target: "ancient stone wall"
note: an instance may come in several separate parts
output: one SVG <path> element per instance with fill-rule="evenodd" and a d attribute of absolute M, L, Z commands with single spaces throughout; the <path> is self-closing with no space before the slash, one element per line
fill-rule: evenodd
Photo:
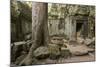
<path fill-rule="evenodd" d="M 48 16 L 49 22 L 49 34 L 52 35 L 58 35 L 62 34 L 67 36 L 65 37 L 72 40 L 76 40 L 77 39 L 76 36 L 77 38 L 77 33 L 76 28 L 77 30 L 77 25 L 78 21 L 81 21 L 81 24 L 83 24 L 83 28 L 84 32 L 82 32 L 82 36 L 85 38 L 86 37 L 94 37 L 95 35 L 95 6 L 81 5 L 73 5 L 69 4 L 65 5 L 59 4 L 57 6 L 57 3 L 55 7 L 51 6 L 51 13 L 49 8 L 49 18 Z M 61 26 L 63 22 L 63 24 L 64 24 L 62 29 L 59 29 L 58 25 L 60 24 Z M 63 21 L 61 22 L 60 23 L 60 18 L 63 18 Z M 64 15 L 62 14 L 60 13 L 64 13 Z M 55 9 L 56 8 L 58 9 Z M 62 9 L 63 8 L 65 9 Z M 57 20 L 54 20 L 55 19 Z"/>
<path fill-rule="evenodd" d="M 25 36 L 30 33 L 31 33 L 32 29 L 31 26 L 32 28 L 32 20 L 31 15 L 32 17 L 32 11 L 30 6 L 25 2 L 24 3 L 19 1 L 12 0 L 11 3 L 11 40 L 12 42 L 24 40 Z"/>

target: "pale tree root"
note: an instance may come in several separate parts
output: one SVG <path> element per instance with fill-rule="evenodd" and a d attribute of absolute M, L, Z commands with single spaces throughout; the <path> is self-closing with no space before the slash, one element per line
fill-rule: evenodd
<path fill-rule="evenodd" d="M 31 57 L 27 55 L 24 59 L 25 60 L 23 60 L 18 64 L 21 66 L 31 65 L 33 61 L 32 57 Z"/>

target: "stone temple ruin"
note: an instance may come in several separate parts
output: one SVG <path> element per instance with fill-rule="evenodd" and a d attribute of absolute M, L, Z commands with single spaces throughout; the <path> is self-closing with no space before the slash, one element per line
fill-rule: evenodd
<path fill-rule="evenodd" d="M 92 9 L 95 7 L 91 6 L 93 7 L 88 6 L 76 5 L 66 5 L 68 6 L 64 5 L 60 5 L 61 6 L 63 7 L 59 7 L 59 5 L 60 4 L 55 4 L 60 8 L 66 8 L 66 11 L 64 16 L 62 13 L 59 17 L 59 14 L 60 12 L 54 15 L 58 17 L 56 19 L 52 17 L 53 13 L 52 11 L 51 14 L 49 21 L 49 27 L 50 33 L 48 34 L 53 35 L 58 35 L 63 34 L 61 35 L 66 35 L 66 38 L 69 38 L 71 40 L 76 40 L 78 36 L 83 37 L 83 38 L 90 37 L 90 38 L 95 36 L 95 27 L 94 29 L 95 25 L 94 22 L 95 20 L 95 14 L 93 15 L 90 14 L 94 12 Z M 94 25 L 92 25 L 93 23 Z M 60 24 L 60 28 L 59 26 Z"/>
<path fill-rule="evenodd" d="M 66 5 L 58 4 L 56 4 L 56 8 L 58 8 L 59 6 L 59 9 L 55 11 L 52 11 L 56 9 L 55 8 L 54 9 L 52 4 L 52 6 L 48 6 L 50 5 L 47 6 L 53 8 L 51 9 L 51 13 L 50 15 L 50 10 L 49 8 L 48 15 L 48 22 L 49 34 L 50 36 L 57 35 L 65 35 L 66 37 L 67 38 L 71 40 L 71 39 L 75 40 L 77 39 L 77 35 L 78 36 L 85 38 L 87 37 L 91 38 L 95 36 L 95 16 L 93 8 L 94 10 L 94 6 L 87 6 L 87 5 L 83 7 L 82 5 L 67 5 L 67 8 Z M 32 11 L 31 10 L 31 6 L 30 8 L 27 4 L 25 5 L 24 3 L 20 3 L 20 2 L 17 4 L 21 5 L 17 8 L 21 11 L 20 12 L 19 14 L 21 14 L 17 16 L 12 14 L 11 17 L 12 15 L 11 21 L 12 19 L 11 25 L 12 29 L 11 27 L 12 39 L 11 37 L 12 41 L 17 41 L 18 39 L 21 40 L 21 39 L 23 40 L 28 33 L 31 33 L 31 29 L 32 19 L 30 18 L 31 16 Z M 65 8 L 66 10 L 65 15 L 61 14 L 60 16 L 61 11 L 60 11 L 61 9 L 60 8 Z M 57 11 L 59 11 L 58 13 L 54 13 Z M 21 21 L 18 21 L 18 19 L 21 19 Z M 20 23 L 22 24 L 19 24 Z"/>
<path fill-rule="evenodd" d="M 37 60 L 35 64 L 39 64 L 54 63 L 74 62 L 83 61 L 91 61 L 95 60 L 95 6 L 81 5 L 63 4 L 49 4 L 48 2 L 48 25 L 50 41 L 49 46 L 50 46 L 49 48 L 51 52 L 50 58 L 54 59 L 53 60 L 49 59 L 43 60 Z M 17 1 L 19 2 L 11 1 L 11 62 L 17 65 L 25 56 L 29 50 L 31 44 L 32 44 L 31 40 L 32 36 L 32 2 L 23 2 Z M 49 53 L 48 49 L 44 47 L 40 47 L 33 53 L 35 53 L 35 57 L 41 58 L 42 55 L 44 56 L 42 58 L 47 57 Z M 57 60 L 54 60 L 56 56 L 57 58 L 59 54 L 60 56 L 64 57 Z M 65 57 L 66 58 L 67 55 L 67 59 L 62 59 Z M 68 59 L 68 57 L 73 57 L 70 59 Z M 82 59 L 81 57 L 85 56 L 84 55 L 86 56 Z M 58 48 L 60 45 L 60 49 Z M 42 52 L 40 51 L 44 51 L 45 52 Z M 78 58 L 75 60 L 73 59 Z M 47 55 L 44 54 L 47 53 Z M 26 44 L 27 41 L 27 46 Z M 76 57 L 77 56 L 79 57 Z"/>

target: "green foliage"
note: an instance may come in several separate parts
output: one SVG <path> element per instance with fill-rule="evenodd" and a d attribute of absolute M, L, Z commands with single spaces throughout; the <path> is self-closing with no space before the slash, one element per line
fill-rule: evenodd
<path fill-rule="evenodd" d="M 13 0 L 11 2 L 11 14 L 12 16 L 17 18 L 20 14 L 25 18 L 27 19 L 28 17 L 30 19 L 32 15 L 32 10 L 30 9 L 32 9 L 31 5 L 32 7 L 32 2 L 24 2 Z"/>

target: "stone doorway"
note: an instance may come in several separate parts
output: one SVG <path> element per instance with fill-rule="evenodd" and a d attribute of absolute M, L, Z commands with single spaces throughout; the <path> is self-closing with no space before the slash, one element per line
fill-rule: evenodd
<path fill-rule="evenodd" d="M 88 21 L 86 20 L 77 20 L 76 23 L 76 36 L 79 37 L 86 38 L 88 35 Z"/>
<path fill-rule="evenodd" d="M 82 37 L 83 33 L 82 35 L 83 31 L 83 23 L 77 22 L 76 25 L 76 31 L 77 37 Z"/>

